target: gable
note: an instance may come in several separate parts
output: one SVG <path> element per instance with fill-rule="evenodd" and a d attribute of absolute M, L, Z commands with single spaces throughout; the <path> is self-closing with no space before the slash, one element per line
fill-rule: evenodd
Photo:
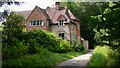
<path fill-rule="evenodd" d="M 27 19 L 28 21 L 37 20 L 44 20 L 49 19 L 49 17 L 45 11 L 46 10 L 39 8 L 37 5 L 28 17 Z"/>
<path fill-rule="evenodd" d="M 68 22 L 69 21 L 72 19 L 77 19 L 75 17 L 70 10 L 66 7 L 64 8 L 62 7 L 58 10 L 54 9 L 56 8 L 51 8 L 49 6 L 46 10 L 46 12 L 47 12 L 49 16 L 52 21 L 51 25 L 52 24 L 57 24 L 58 22 L 57 21 L 61 19 L 62 21 L 62 19 L 65 20 L 65 18 Z"/>
<path fill-rule="evenodd" d="M 60 15 L 57 20 L 62 20 L 66 21 L 67 20 L 65 16 L 64 15 Z"/>

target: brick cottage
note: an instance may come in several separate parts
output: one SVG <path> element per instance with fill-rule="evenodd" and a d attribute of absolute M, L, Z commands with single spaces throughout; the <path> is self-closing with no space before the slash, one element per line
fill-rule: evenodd
<path fill-rule="evenodd" d="M 50 7 L 45 8 L 47 9 L 43 9 L 37 6 L 32 10 L 26 11 L 17 11 L 16 13 L 24 16 L 24 17 L 27 21 L 25 22 L 26 30 L 29 31 L 33 29 L 43 29 L 51 32 L 57 35 L 63 39 L 64 39 L 70 42 L 71 41 L 76 40 L 79 45 L 80 43 L 80 21 L 77 19 L 75 17 L 70 10 L 66 7 L 62 8 L 64 7 L 60 7 L 60 2 L 56 2 L 55 5 L 56 6 L 52 8 Z"/>

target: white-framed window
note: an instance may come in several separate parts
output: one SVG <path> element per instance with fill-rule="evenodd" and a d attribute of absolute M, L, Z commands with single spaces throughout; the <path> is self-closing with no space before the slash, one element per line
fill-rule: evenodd
<path fill-rule="evenodd" d="M 36 26 L 36 21 L 33 21 L 32 24 L 34 26 Z"/>
<path fill-rule="evenodd" d="M 63 32 L 59 32 L 58 35 L 60 38 L 65 39 L 65 33 Z"/>
<path fill-rule="evenodd" d="M 34 21 L 29 21 L 30 26 L 43 26 L 43 21 L 41 20 L 38 20 Z"/>
<path fill-rule="evenodd" d="M 63 20 L 60 20 L 58 23 L 59 26 L 64 26 L 65 25 Z"/>

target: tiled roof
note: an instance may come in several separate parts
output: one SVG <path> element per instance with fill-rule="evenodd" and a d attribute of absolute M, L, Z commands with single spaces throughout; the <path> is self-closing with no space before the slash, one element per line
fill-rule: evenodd
<path fill-rule="evenodd" d="M 49 19 L 50 19 L 48 15 L 45 10 L 37 6 L 35 7 L 38 8 L 41 12 L 42 10 L 42 12 L 48 20 Z"/>
<path fill-rule="evenodd" d="M 55 8 L 51 8 L 49 7 L 45 9 L 40 8 L 41 7 L 36 6 L 35 8 L 39 8 L 39 10 L 43 11 L 42 12 L 46 17 L 46 18 L 51 20 L 52 21 L 51 24 L 57 24 L 57 21 L 61 14 L 62 15 L 65 17 L 66 17 L 67 20 L 73 19 L 77 19 L 75 17 L 68 8 L 62 8 L 62 7 L 58 10 Z M 33 10 L 29 10 L 27 11 L 15 11 L 15 13 L 23 15 L 25 18 L 26 20 L 30 14 Z"/>
<path fill-rule="evenodd" d="M 33 10 L 28 10 L 24 11 L 13 11 L 17 14 L 18 14 L 22 15 L 26 20 L 30 14 L 32 11 Z"/>
<path fill-rule="evenodd" d="M 54 25 L 55 24 L 57 23 L 57 19 L 58 19 L 60 15 L 63 15 L 68 18 L 65 18 L 68 20 L 72 19 L 70 18 L 76 19 L 74 15 L 70 12 L 71 11 L 66 8 L 60 8 L 60 10 L 56 10 L 55 8 L 47 8 L 46 11 L 48 14 Z"/>

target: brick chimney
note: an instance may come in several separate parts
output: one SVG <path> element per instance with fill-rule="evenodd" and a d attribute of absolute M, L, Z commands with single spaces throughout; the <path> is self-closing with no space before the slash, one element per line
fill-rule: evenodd
<path fill-rule="evenodd" d="M 55 7 L 58 11 L 60 8 L 60 2 L 56 2 L 55 5 Z"/>

